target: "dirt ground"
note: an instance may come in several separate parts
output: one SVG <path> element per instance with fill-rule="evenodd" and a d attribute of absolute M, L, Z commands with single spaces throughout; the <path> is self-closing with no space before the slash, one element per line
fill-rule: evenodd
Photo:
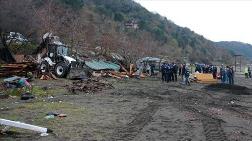
<path fill-rule="evenodd" d="M 5 134 L 0 134 L 0 140 L 6 141 L 10 140 L 27 141 L 116 141 L 218 141 L 252 141 L 252 80 L 243 78 L 237 74 L 235 81 L 236 84 L 241 86 L 230 87 L 219 85 L 214 85 L 198 84 L 194 83 L 190 86 L 185 86 L 177 82 L 168 83 L 163 83 L 157 78 L 150 78 L 143 80 L 130 79 L 128 80 L 123 80 L 107 79 L 115 88 L 95 93 L 84 93 L 72 94 L 65 90 L 66 86 L 70 81 L 66 80 L 45 81 L 37 80 L 32 83 L 37 86 L 34 92 L 36 99 L 27 101 L 22 101 L 17 97 L 6 99 L 0 99 L 0 118 L 15 120 L 48 128 L 53 130 L 54 132 L 45 137 L 41 137 L 40 134 L 31 131 L 12 128 Z M 57 112 L 67 114 L 67 117 L 61 118 L 46 119 L 45 117 L 48 112 Z"/>

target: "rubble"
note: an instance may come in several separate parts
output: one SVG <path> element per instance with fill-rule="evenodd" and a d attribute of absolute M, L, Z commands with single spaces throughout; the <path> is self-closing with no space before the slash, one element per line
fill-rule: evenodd
<path fill-rule="evenodd" d="M 75 92 L 77 91 L 88 93 L 91 93 L 100 91 L 105 89 L 109 89 L 113 88 L 112 84 L 108 83 L 105 81 L 100 80 L 96 79 L 85 79 L 87 80 L 83 80 L 75 81 L 71 84 L 73 85 L 67 86 L 67 88 L 68 90 L 73 93 L 77 93 Z"/>

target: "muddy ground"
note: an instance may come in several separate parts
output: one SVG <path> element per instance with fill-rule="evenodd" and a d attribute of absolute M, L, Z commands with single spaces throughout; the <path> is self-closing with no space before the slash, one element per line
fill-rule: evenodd
<path fill-rule="evenodd" d="M 237 75 L 235 82 L 239 86 L 231 87 L 219 85 L 214 85 L 198 84 L 194 83 L 190 86 L 186 86 L 182 85 L 178 82 L 174 83 L 161 83 L 158 78 L 150 78 L 143 80 L 129 79 L 131 80 L 123 80 L 107 79 L 115 88 L 95 93 L 82 93 L 72 94 L 65 90 L 65 86 L 72 82 L 65 80 L 45 81 L 37 80 L 32 83 L 37 86 L 34 92 L 36 99 L 27 101 L 21 101 L 18 97 L 14 97 L 7 99 L 0 99 L 0 118 L 16 120 L 52 129 L 54 133 L 42 138 L 38 133 L 30 131 L 12 128 L 5 134 L 0 134 L 0 140 L 42 141 L 118 141 L 184 141 L 252 141 L 252 80 L 242 78 L 242 76 Z M 67 117 L 63 118 L 46 119 L 45 117 L 48 112 L 57 112 L 67 114 Z"/>

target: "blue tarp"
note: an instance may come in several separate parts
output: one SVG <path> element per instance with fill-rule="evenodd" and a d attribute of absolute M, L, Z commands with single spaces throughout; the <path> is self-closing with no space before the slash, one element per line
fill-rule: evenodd
<path fill-rule="evenodd" d="M 120 66 L 116 64 L 111 62 L 103 61 L 99 60 L 101 61 L 91 60 L 93 61 L 85 61 L 85 64 L 90 68 L 94 70 L 112 70 L 119 71 L 120 67 Z"/>

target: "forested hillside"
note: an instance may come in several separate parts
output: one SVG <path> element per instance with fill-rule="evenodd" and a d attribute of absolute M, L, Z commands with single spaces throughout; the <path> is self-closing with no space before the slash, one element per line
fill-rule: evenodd
<path fill-rule="evenodd" d="M 41 36 L 45 33 L 50 31 L 64 39 L 64 41 L 75 49 L 79 50 L 80 52 L 100 46 L 106 51 L 110 51 L 117 52 L 126 57 L 132 61 L 144 56 L 153 56 L 164 57 L 171 60 L 186 58 L 190 61 L 207 63 L 212 61 L 217 62 L 224 61 L 226 62 L 230 60 L 230 53 L 224 49 L 220 49 L 216 50 L 215 44 L 187 28 L 179 27 L 171 21 L 157 14 L 152 13 L 148 11 L 140 5 L 131 0 L 0 0 L 1 9 L 0 10 L 0 32 L 9 32 L 11 31 L 23 33 L 35 46 L 40 42 Z"/>
<path fill-rule="evenodd" d="M 245 57 L 250 60 L 252 60 L 252 45 L 245 43 L 233 41 L 227 42 L 229 41 L 223 41 L 221 42 L 217 42 L 215 43 L 217 47 L 219 47 L 229 50 L 233 52 L 233 54 L 243 55 Z"/>

